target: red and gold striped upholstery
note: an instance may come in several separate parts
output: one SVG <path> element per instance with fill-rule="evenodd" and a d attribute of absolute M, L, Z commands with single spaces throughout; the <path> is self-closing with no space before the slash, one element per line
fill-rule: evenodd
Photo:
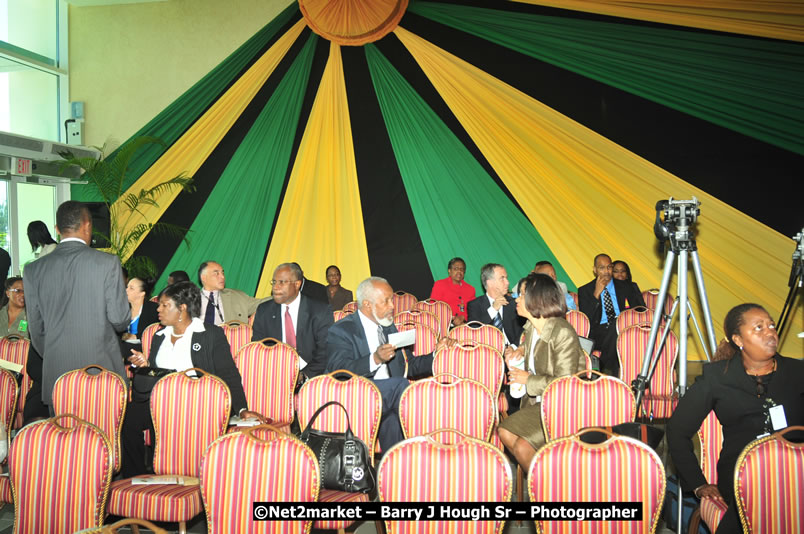
<path fill-rule="evenodd" d="M 397 291 L 392 295 L 395 313 L 412 310 L 418 301 L 418 299 L 413 295 L 404 291 Z"/>
<path fill-rule="evenodd" d="M 396 313 L 394 317 L 395 327 L 396 325 L 398 329 L 401 324 L 413 322 L 422 324 L 435 331 L 438 336 L 442 325 L 441 324 L 438 317 L 430 312 L 418 310 L 410 310 Z"/>
<path fill-rule="evenodd" d="M 113 461 L 111 447 L 103 431 L 94 426 L 71 415 L 62 415 L 25 426 L 11 443 L 9 455 L 9 470 L 15 506 L 14 519 L 14 533 L 51 533 L 70 532 L 102 526 L 105 516 L 105 507 L 112 475 Z"/>
<path fill-rule="evenodd" d="M 590 329 L 590 320 L 584 313 L 577 310 L 567 310 L 566 319 L 573 327 L 578 335 L 584 337 L 588 337 Z"/>
<path fill-rule="evenodd" d="M 399 416 L 405 438 L 428 434 L 432 432 L 447 429 L 454 429 L 468 436 L 485 441 L 489 440 L 497 419 L 495 397 L 487 388 L 477 381 L 446 374 L 439 374 L 432 377 L 414 382 L 403 392 L 399 404 Z"/>
<path fill-rule="evenodd" d="M 434 355 L 433 368 L 433 375 L 445 373 L 454 375 L 458 377 L 471 379 L 480 382 L 496 397 L 501 390 L 505 376 L 505 363 L 501 354 L 491 346 L 470 342 L 457 343 L 450 347 L 446 347 L 440 350 Z"/>
<path fill-rule="evenodd" d="M 430 312 L 438 317 L 440 326 L 438 332 L 440 336 L 445 336 L 448 334 L 450 325 L 452 320 L 452 309 L 448 303 L 431 299 L 426 300 L 417 302 L 415 308 L 417 310 Z"/>
<path fill-rule="evenodd" d="M 146 327 L 143 332 L 141 340 L 142 344 L 142 352 L 145 359 L 148 360 L 150 359 L 150 350 L 153 338 L 158 329 L 162 327 L 160 323 L 155 323 Z"/>
<path fill-rule="evenodd" d="M 670 331 L 658 361 L 655 372 L 645 393 L 641 408 L 642 413 L 657 418 L 670 418 L 678 401 L 674 388 L 674 368 L 678 351 L 678 342 L 674 333 Z M 650 336 L 650 326 L 644 325 L 635 325 L 627 328 L 619 334 L 617 342 L 618 354 L 620 365 L 620 379 L 629 385 L 641 372 L 645 352 Z"/>
<path fill-rule="evenodd" d="M 435 349 L 438 339 L 437 334 L 435 330 L 421 323 L 415 322 L 405 322 L 396 324 L 398 331 L 416 330 L 416 339 L 413 352 L 414 356 L 419 356 L 432 353 Z"/>
<path fill-rule="evenodd" d="M 53 391 L 53 408 L 56 415 L 72 414 L 98 427 L 105 435 L 111 444 L 114 462 L 113 467 L 116 472 L 120 469 L 120 435 L 127 402 L 127 386 L 121 377 L 97 365 L 91 365 L 82 369 L 67 372 L 56 380 Z M 89 374 L 88 369 L 97 369 L 99 373 Z"/>
<path fill-rule="evenodd" d="M 230 345 L 232 354 L 235 355 L 242 347 L 251 342 L 252 334 L 252 328 L 249 324 L 234 320 L 223 323 L 220 326 L 223 330 Z"/>
<path fill-rule="evenodd" d="M 262 342 L 247 343 L 235 356 L 235 363 L 240 373 L 249 409 L 269 418 L 276 427 L 290 426 L 294 417 L 294 408 L 293 395 L 299 369 L 299 356 L 292 346 L 272 339 L 273 345 L 268 347 Z"/>
<path fill-rule="evenodd" d="M 288 533 L 309 533 L 312 526 L 312 521 L 277 521 L 253 522 L 252 503 L 256 501 L 273 502 L 315 502 L 318 497 L 320 478 L 317 460 L 312 450 L 294 436 L 280 432 L 270 425 L 260 425 L 220 437 L 209 446 L 202 460 L 201 469 L 201 491 L 206 512 L 207 530 L 211 534 L 284 532 Z"/>
<path fill-rule="evenodd" d="M 702 471 L 709 484 L 717 484 L 717 464 L 722 446 L 723 439 L 722 428 L 713 410 L 708 415 L 704 420 L 698 432 L 701 448 L 700 462 Z M 715 532 L 727 509 L 726 505 L 713 499 L 702 499 L 700 505 L 700 515 L 712 533 Z"/>
<path fill-rule="evenodd" d="M 654 288 L 654 289 L 647 290 L 642 292 L 643 299 L 647 308 L 655 311 L 658 304 L 659 289 Z M 668 293 L 665 301 L 664 312 L 665 315 L 669 315 L 672 309 L 674 298 L 670 293 Z"/>
<path fill-rule="evenodd" d="M 804 432 L 804 426 L 792 426 L 770 436 L 759 439 L 747 445 L 738 459 L 735 470 L 735 496 L 741 521 L 746 532 L 765 533 L 804 533 L 804 443 L 793 443 L 784 438 L 784 434 L 793 431 Z"/>
<path fill-rule="evenodd" d="M 348 371 L 342 370 L 309 379 L 301 388 L 296 397 L 297 415 L 302 432 L 312 416 L 318 408 L 328 401 L 338 401 L 346 408 L 353 433 L 366 444 L 370 452 L 373 465 L 377 438 L 382 411 L 382 397 L 376 385 L 366 378 L 357 376 Z M 319 414 L 315 422 L 315 428 L 325 431 L 345 432 L 347 421 L 344 411 L 336 406 L 330 406 Z M 331 502 L 368 501 L 368 495 L 363 493 L 349 493 L 330 490 L 322 490 L 319 495 L 319 502 Z M 315 521 L 313 529 L 335 529 L 346 528 L 355 521 Z M 336 378 L 349 376 L 343 381 Z"/>
<path fill-rule="evenodd" d="M 333 311 L 334 322 L 336 322 L 342 319 L 351 313 L 355 313 L 353 312 L 349 312 L 342 310 L 337 310 Z"/>
<path fill-rule="evenodd" d="M 15 363 L 24 367 L 21 371 L 22 377 L 18 395 L 15 418 L 13 424 L 13 428 L 18 429 L 22 426 L 25 401 L 26 396 L 31 386 L 31 380 L 27 373 L 27 360 L 30 347 L 30 341 L 15 335 L 12 335 L 0 338 L 0 359 Z"/>
<path fill-rule="evenodd" d="M 11 430 L 15 421 L 16 404 L 18 400 L 18 394 L 19 388 L 15 377 L 10 371 L 0 368 L 0 415 L 5 425 L 6 435 L 11 437 Z M 12 502 L 10 501 L 2 501 L 2 495 L 0 495 L 0 502 Z"/>
<path fill-rule="evenodd" d="M 575 434 L 548 443 L 535 454 L 528 473 L 528 488 L 531 502 L 642 502 L 643 521 L 536 521 L 537 533 L 547 532 L 556 533 L 651 533 L 655 531 L 664 500 L 665 488 L 665 470 L 659 457 L 651 448 L 635 439 L 619 436 L 613 436 L 603 443 L 594 445 L 583 443 Z"/>
<path fill-rule="evenodd" d="M 156 438 L 153 466 L 155 475 L 141 475 L 141 478 L 162 475 L 199 476 L 201 459 L 206 447 L 224 433 L 229 418 L 231 399 L 229 389 L 222 380 L 199 369 L 192 368 L 201 375 L 198 379 L 186 375 L 190 370 L 170 374 L 157 382 L 152 391 L 150 405 Z M 165 484 L 161 485 L 132 485 L 131 478 L 113 482 L 108 507 L 108 514 L 158 521 L 178 522 L 182 524 L 202 511 L 201 495 L 198 485 Z"/>
<path fill-rule="evenodd" d="M 547 441 L 574 434 L 584 427 L 597 426 L 612 426 L 633 420 L 635 399 L 629 385 L 616 378 L 602 375 L 594 371 L 582 371 L 576 375 L 561 377 L 549 383 L 542 395 L 541 409 L 542 423 Z M 595 374 L 599 377 L 593 381 L 582 380 L 580 377 L 589 373 Z"/>
<path fill-rule="evenodd" d="M 355 313 L 358 309 L 358 304 L 355 300 L 344 305 L 342 311 L 343 311 L 348 314 L 353 313 Z"/>
<path fill-rule="evenodd" d="M 472 341 L 493 347 L 501 354 L 505 348 L 505 336 L 502 331 L 491 325 L 482 323 L 478 321 L 472 321 L 456 327 L 449 331 L 449 337 L 460 342 L 467 341 Z"/>
<path fill-rule="evenodd" d="M 512 499 L 513 479 L 510 465 L 503 453 L 486 442 L 451 432 L 450 445 L 435 434 L 411 438 L 397 444 L 384 455 L 378 470 L 378 494 L 381 502 L 507 502 Z M 387 534 L 412 533 L 502 533 L 505 521 L 431 521 L 386 521 Z"/>
<path fill-rule="evenodd" d="M 622 311 L 616 320 L 616 327 L 618 334 L 622 333 L 628 327 L 636 325 L 648 325 L 649 330 L 654 318 L 654 313 L 652 309 L 639 306 L 634 308 L 630 308 Z"/>

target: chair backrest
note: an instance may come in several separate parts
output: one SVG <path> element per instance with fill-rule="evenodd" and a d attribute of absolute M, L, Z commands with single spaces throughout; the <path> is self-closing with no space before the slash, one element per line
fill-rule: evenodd
<path fill-rule="evenodd" d="M 233 358 L 240 373 L 249 409 L 269 418 L 277 426 L 292 424 L 294 416 L 294 391 L 299 369 L 299 356 L 293 347 L 274 339 L 247 343 Z M 274 343 L 268 347 L 264 342 Z"/>
<path fill-rule="evenodd" d="M 438 337 L 441 327 L 440 321 L 437 316 L 427 311 L 412 310 L 400 312 L 395 314 L 394 318 L 394 322 L 397 327 L 401 324 L 412 322 L 420 323 L 435 331 Z"/>
<path fill-rule="evenodd" d="M 249 324 L 234 320 L 223 323 L 220 326 L 224 332 L 231 348 L 231 352 L 234 356 L 240 349 L 251 341 L 253 330 Z"/>
<path fill-rule="evenodd" d="M 440 350 L 434 355 L 433 366 L 433 374 L 451 374 L 463 378 L 468 378 L 480 382 L 495 396 L 500 392 L 505 376 L 505 364 L 502 354 L 490 346 L 471 342 L 461 342 Z"/>
<path fill-rule="evenodd" d="M 459 438 L 449 440 L 453 443 L 445 444 L 431 435 L 416 437 L 400 442 L 385 453 L 378 469 L 378 495 L 381 502 L 506 502 L 512 500 L 513 478 L 510 464 L 503 453 L 488 443 L 452 432 Z M 501 533 L 505 520 L 472 522 L 464 521 L 386 521 L 387 534 L 414 533 L 470 532 L 477 533 Z"/>
<path fill-rule="evenodd" d="M 658 304 L 658 298 L 660 290 L 658 288 L 654 288 L 642 292 L 642 296 L 647 308 L 655 311 Z M 664 315 L 669 315 L 672 309 L 674 298 L 670 293 L 668 293 L 665 301 L 664 310 Z"/>
<path fill-rule="evenodd" d="M 709 484 L 717 484 L 717 464 L 722 446 L 723 439 L 722 426 L 716 416 L 714 411 L 710 411 L 698 431 L 698 434 L 701 446 L 700 462 L 702 471 L 706 479 Z"/>
<path fill-rule="evenodd" d="M 573 327 L 578 335 L 584 337 L 588 337 L 591 325 L 588 317 L 584 313 L 577 310 L 567 310 L 566 319 Z"/>
<path fill-rule="evenodd" d="M 231 397 L 228 387 L 220 378 L 196 368 L 168 375 L 156 382 L 151 393 L 150 407 L 156 436 L 156 442 L 153 463 L 154 474 L 169 474 L 198 477 L 201 458 L 207 446 L 225 432 L 230 415 Z M 201 374 L 200 378 L 187 375 L 191 370 Z"/>
<path fill-rule="evenodd" d="M 428 434 L 435 431 L 453 429 L 473 438 L 488 441 L 497 419 L 495 397 L 487 388 L 477 381 L 444 374 L 440 374 L 426 379 L 416 381 L 403 391 L 399 404 L 399 417 L 402 427 L 403 433 L 406 438 Z"/>
<path fill-rule="evenodd" d="M 18 399 L 19 388 L 15 377 L 10 371 L 0 368 L 0 415 L 5 425 L 6 435 L 10 436 L 16 417 L 16 406 Z"/>
<path fill-rule="evenodd" d="M 106 513 L 105 506 L 109 491 L 113 466 L 111 446 L 102 430 L 71 415 L 63 415 L 26 425 L 11 443 L 9 458 L 9 469 L 14 501 L 14 533 L 30 532 L 39 534 L 72 532 L 102 526 Z"/>
<path fill-rule="evenodd" d="M 412 329 L 416 331 L 416 339 L 413 352 L 415 356 L 419 356 L 432 353 L 435 349 L 438 340 L 438 336 L 435 330 L 421 323 L 415 322 L 404 322 L 395 325 L 400 332 Z"/>
<path fill-rule="evenodd" d="M 427 299 L 416 303 L 415 309 L 429 312 L 435 314 L 439 319 L 440 327 L 438 332 L 440 336 L 445 336 L 448 334 L 450 325 L 452 320 L 452 310 L 449 304 L 445 302 L 432 299 Z"/>
<path fill-rule="evenodd" d="M 347 312 L 343 310 L 334 310 L 333 313 L 334 322 L 336 322 L 342 319 L 348 315 L 354 312 Z"/>
<path fill-rule="evenodd" d="M 635 325 L 627 328 L 619 334 L 617 341 L 617 349 L 620 366 L 620 379 L 627 384 L 631 384 L 641 371 L 643 363 L 645 350 L 649 342 L 651 326 L 646 325 Z M 674 394 L 674 369 L 678 351 L 678 342 L 674 333 L 670 331 L 658 361 L 655 372 L 648 387 L 650 397 L 657 398 L 671 398 Z M 654 414 L 660 417 L 669 417 L 670 414 Z M 643 411 L 648 412 L 647 405 L 643 403 Z"/>
<path fill-rule="evenodd" d="M 660 459 L 651 448 L 639 441 L 628 437 L 614 436 L 602 443 L 594 445 L 582 442 L 576 434 L 548 443 L 536 452 L 528 473 L 528 489 L 531 502 L 623 502 L 642 503 L 642 521 L 609 521 L 583 524 L 575 521 L 536 521 L 536 532 L 566 533 L 582 532 L 651 533 L 655 531 L 663 504 L 666 484 L 664 468 Z"/>
<path fill-rule="evenodd" d="M 127 403 L 127 386 L 121 377 L 97 365 L 92 365 L 65 373 L 56 380 L 53 391 L 53 408 L 56 415 L 72 414 L 94 425 L 104 432 L 112 447 L 115 471 L 120 470 L 120 443 L 122 424 Z M 99 371 L 94 374 L 88 373 L 91 368 Z"/>
<path fill-rule="evenodd" d="M 343 306 L 343 311 L 348 314 L 351 313 L 355 313 L 358 309 L 358 303 L 355 301 L 351 301 Z"/>
<path fill-rule="evenodd" d="M 30 341 L 24 338 L 14 335 L 10 335 L 5 337 L 0 338 L 0 359 L 5 360 L 23 366 L 21 371 L 22 377 L 18 394 L 16 408 L 16 412 L 13 423 L 13 428 L 19 429 L 22 425 L 26 396 L 31 386 L 31 380 L 26 371 L 28 355 L 30 348 Z"/>
<path fill-rule="evenodd" d="M 418 299 L 413 295 L 404 291 L 396 291 L 393 295 L 393 301 L 395 314 L 405 311 L 412 310 L 418 301 Z"/>
<path fill-rule="evenodd" d="M 739 513 L 745 532 L 766 533 L 804 532 L 804 443 L 794 443 L 782 437 L 789 432 L 804 432 L 804 426 L 792 426 L 781 431 L 755 441 L 746 446 L 737 461 L 735 472 L 735 493 Z"/>
<path fill-rule="evenodd" d="M 141 339 L 142 345 L 142 352 L 145 359 L 150 361 L 150 350 L 153 338 L 157 331 L 161 327 L 161 323 L 153 323 L 145 328 L 142 335 Z"/>
<path fill-rule="evenodd" d="M 550 382 L 543 392 L 541 406 L 541 414 L 545 437 L 547 441 L 574 434 L 584 427 L 597 426 L 611 426 L 634 420 L 635 398 L 629 386 L 617 378 L 602 375 L 595 371 L 581 371 L 575 375 L 562 377 Z M 580 378 L 588 374 L 598 375 L 597 380 L 589 381 Z"/>
<path fill-rule="evenodd" d="M 341 370 L 328 374 L 315 377 L 307 381 L 301 388 L 296 396 L 296 405 L 298 418 L 301 430 L 305 429 L 316 410 L 328 401 L 337 401 L 345 407 L 349 416 L 352 432 L 366 444 L 373 458 L 382 412 L 382 398 L 379 390 L 375 384 L 366 378 L 355 375 L 348 371 Z M 315 421 L 315 429 L 333 432 L 344 432 L 347 424 L 346 414 L 338 406 L 330 406 L 321 412 Z M 348 376 L 347 380 L 338 380 L 339 376 L 343 377 Z"/>
<path fill-rule="evenodd" d="M 633 308 L 629 308 L 622 311 L 616 320 L 616 327 L 618 334 L 622 333 L 628 327 L 636 325 L 642 325 L 647 324 L 649 328 L 654 318 L 654 310 L 645 307 L 639 306 Z"/>
<path fill-rule="evenodd" d="M 482 323 L 478 321 L 472 321 L 453 328 L 449 333 L 449 337 L 458 341 L 472 341 L 493 347 L 501 353 L 505 350 L 505 336 L 502 331 L 491 325 Z"/>
<path fill-rule="evenodd" d="M 208 533 L 212 534 L 277 532 L 300 533 L 310 532 L 312 521 L 297 521 L 277 522 L 271 521 L 253 522 L 252 502 L 314 502 L 318 499 L 320 476 L 317 458 L 310 448 L 292 435 L 285 434 L 268 425 L 260 425 L 222 436 L 213 442 L 207 450 L 202 461 L 200 479 L 201 492 L 206 512 Z"/>

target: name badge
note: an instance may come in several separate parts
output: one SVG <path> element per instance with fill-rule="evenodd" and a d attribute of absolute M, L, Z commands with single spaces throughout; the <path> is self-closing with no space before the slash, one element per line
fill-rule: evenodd
<path fill-rule="evenodd" d="M 27 320 L 21 320 L 19 324 L 19 331 L 22 332 L 26 332 L 28 328 L 28 324 Z"/>
<path fill-rule="evenodd" d="M 771 423 L 774 431 L 778 431 L 783 429 L 787 427 L 788 425 L 785 414 L 784 409 L 782 405 L 778 405 L 770 408 L 769 413 L 770 413 Z"/>

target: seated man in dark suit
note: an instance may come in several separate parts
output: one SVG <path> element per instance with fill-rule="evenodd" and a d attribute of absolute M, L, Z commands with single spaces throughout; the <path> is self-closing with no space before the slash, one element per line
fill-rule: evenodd
<path fill-rule="evenodd" d="M 481 281 L 486 294 L 470 301 L 467 307 L 468 321 L 477 321 L 495 326 L 505 334 L 507 344 L 518 345 L 521 337 L 524 319 L 520 318 L 517 313 L 515 300 L 508 295 L 509 283 L 506 270 L 502 265 L 490 263 L 481 267 Z"/>
<path fill-rule="evenodd" d="M 379 433 L 379 440 L 383 451 L 389 450 L 391 446 L 403 439 L 398 413 L 401 394 L 408 385 L 407 376 L 424 377 L 432 374 L 432 354 L 413 357 L 409 348 L 397 348 L 387 342 L 388 334 L 398 332 L 393 322 L 394 311 L 393 290 L 384 278 L 371 277 L 360 283 L 355 293 L 359 309 L 333 325 L 329 330 L 327 340 L 329 357 L 327 367 L 328 372 L 344 369 L 371 379 L 378 387 L 382 396 L 382 415 Z M 436 347 L 436 351 L 447 345 L 447 338 L 441 338 Z"/>
<path fill-rule="evenodd" d="M 300 265 L 294 262 L 293 265 L 296 266 L 301 273 L 301 293 L 305 296 L 309 297 L 328 304 L 329 302 L 326 286 L 318 282 L 306 278 Z"/>
<path fill-rule="evenodd" d="M 601 368 L 610 374 L 617 376 L 619 371 L 619 362 L 617 356 L 617 342 L 616 317 L 624 310 L 628 308 L 645 305 L 641 294 L 633 283 L 612 278 L 612 259 L 606 254 L 598 254 L 595 258 L 593 271 L 596 278 L 578 289 L 580 311 L 587 315 L 591 323 L 590 336 L 595 342 L 595 349 L 600 350 Z"/>
<path fill-rule="evenodd" d="M 275 269 L 271 282 L 273 299 L 262 303 L 257 308 L 254 320 L 252 341 L 259 341 L 269 336 L 295 347 L 301 359 L 299 368 L 305 376 L 309 378 L 323 374 L 326 368 L 327 354 L 327 333 L 333 322 L 333 314 L 329 305 L 301 294 L 302 272 L 295 263 L 283 263 Z"/>

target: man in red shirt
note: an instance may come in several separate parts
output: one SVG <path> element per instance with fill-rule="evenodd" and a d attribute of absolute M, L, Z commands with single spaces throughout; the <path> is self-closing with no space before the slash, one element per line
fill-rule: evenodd
<path fill-rule="evenodd" d="M 466 307 L 467 303 L 475 298 L 475 288 L 464 281 L 466 270 L 466 263 L 461 257 L 455 257 L 448 262 L 448 277 L 435 282 L 431 292 L 430 298 L 448 303 L 451 307 L 453 315 L 452 324 L 455 326 L 465 323 L 467 319 Z"/>

